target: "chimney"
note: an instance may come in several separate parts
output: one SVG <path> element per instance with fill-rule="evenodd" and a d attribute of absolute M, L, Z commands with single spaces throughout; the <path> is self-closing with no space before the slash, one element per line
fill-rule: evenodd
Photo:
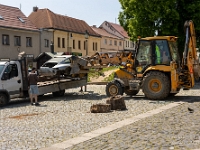
<path fill-rule="evenodd" d="M 96 25 L 93 25 L 94 28 L 96 28 Z"/>
<path fill-rule="evenodd" d="M 38 8 L 36 5 L 34 8 L 33 6 L 33 12 L 37 12 Z"/>

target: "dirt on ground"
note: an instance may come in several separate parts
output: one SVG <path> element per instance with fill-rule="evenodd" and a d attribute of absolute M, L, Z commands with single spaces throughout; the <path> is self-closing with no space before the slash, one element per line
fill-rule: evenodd
<path fill-rule="evenodd" d="M 103 82 L 105 78 L 109 77 L 115 70 L 111 70 L 103 72 L 103 74 L 101 76 L 90 78 L 90 82 Z"/>

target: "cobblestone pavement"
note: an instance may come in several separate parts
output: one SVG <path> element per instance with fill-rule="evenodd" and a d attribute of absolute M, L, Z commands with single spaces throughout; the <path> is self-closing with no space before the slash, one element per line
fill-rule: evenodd
<path fill-rule="evenodd" d="M 96 149 L 97 150 L 127 150 L 125 149 L 134 150 L 182 150 L 195 149 L 200 148 L 200 102 L 196 102 L 192 103 L 185 103 L 176 107 L 155 115 L 142 120 L 127 126 L 118 129 L 108 133 L 91 139 L 87 141 L 66 149 L 64 150 L 78 150 L 83 149 L 92 150 Z M 188 107 L 192 107 L 194 109 L 193 113 L 188 112 Z"/>
<path fill-rule="evenodd" d="M 188 91 L 182 91 L 175 97 L 166 101 L 150 101 L 144 98 L 142 91 L 136 97 L 125 97 L 127 109 L 126 111 L 114 111 L 110 113 L 97 114 L 89 113 L 90 107 L 93 104 L 105 102 L 106 98 L 105 93 L 105 86 L 98 86 L 90 85 L 88 88 L 88 92 L 82 93 L 78 93 L 78 89 L 71 89 L 67 91 L 64 97 L 60 98 L 55 98 L 50 95 L 40 98 L 41 107 L 31 106 L 27 101 L 18 103 L 14 102 L 0 110 L 0 149 L 3 150 L 38 149 L 51 146 L 53 144 L 61 142 L 83 134 L 131 117 L 160 107 L 173 102 L 174 100 L 179 101 L 190 101 L 182 105 L 159 114 L 137 122 L 101 136 L 79 144 L 69 149 L 149 149 L 156 149 L 163 148 L 170 149 L 195 148 L 200 147 L 200 142 L 199 118 L 200 114 L 199 111 L 200 105 L 198 101 L 200 94 L 198 88 Z M 187 109 L 188 106 L 194 109 L 194 113 L 189 113 Z"/>

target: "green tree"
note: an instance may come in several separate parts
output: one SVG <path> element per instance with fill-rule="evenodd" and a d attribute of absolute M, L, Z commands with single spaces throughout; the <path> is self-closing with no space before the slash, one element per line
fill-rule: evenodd
<path fill-rule="evenodd" d="M 138 36 L 144 37 L 158 35 L 173 35 L 178 37 L 178 44 L 180 52 L 183 51 L 185 35 L 184 30 L 184 22 L 187 20 L 193 20 L 195 27 L 197 38 L 200 33 L 200 27 L 199 25 L 200 21 L 199 16 L 200 18 L 200 0 L 166 0 L 168 1 L 160 0 L 119 0 L 122 10 L 119 14 L 118 18 L 120 23 L 128 33 L 132 40 L 136 40 Z"/>

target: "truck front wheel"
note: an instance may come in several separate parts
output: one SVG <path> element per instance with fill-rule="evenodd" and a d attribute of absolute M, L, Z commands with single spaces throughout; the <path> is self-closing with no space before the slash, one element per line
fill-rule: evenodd
<path fill-rule="evenodd" d="M 119 95 L 123 95 L 123 87 L 119 84 L 121 83 L 115 82 L 109 82 L 106 86 L 106 94 L 108 97 L 113 96 Z"/>
<path fill-rule="evenodd" d="M 154 100 L 160 100 L 164 99 L 169 96 L 170 90 L 170 81 L 168 76 L 164 73 L 156 71 L 154 71 L 149 73 L 144 77 L 142 87 L 143 92 L 147 98 Z"/>
<path fill-rule="evenodd" d="M 7 96 L 5 94 L 1 93 L 0 94 L 0 107 L 5 106 L 8 102 L 9 101 Z"/>

